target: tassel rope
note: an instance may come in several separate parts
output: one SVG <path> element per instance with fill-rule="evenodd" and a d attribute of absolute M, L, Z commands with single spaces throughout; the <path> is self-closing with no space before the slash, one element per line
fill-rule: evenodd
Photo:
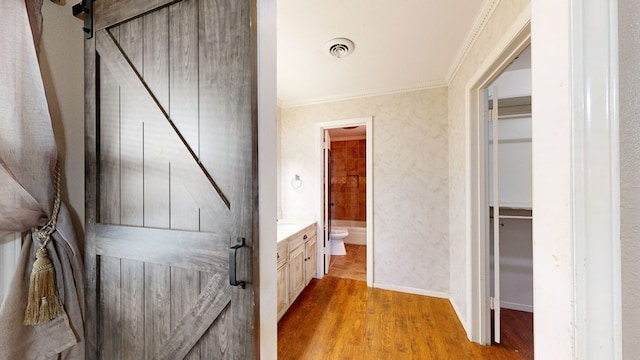
<path fill-rule="evenodd" d="M 60 207 L 60 171 L 59 164 L 57 161 L 54 172 L 54 205 L 51 217 L 47 223 L 41 227 L 35 227 L 32 232 L 34 240 L 38 243 L 38 247 L 36 251 L 36 261 L 34 262 L 31 274 L 27 305 L 24 318 L 24 325 L 35 325 L 48 322 L 63 314 L 62 306 L 59 299 L 56 283 L 56 275 L 54 266 L 48 255 L 46 248 L 51 239 L 51 235 L 56 229 L 58 215 Z"/>

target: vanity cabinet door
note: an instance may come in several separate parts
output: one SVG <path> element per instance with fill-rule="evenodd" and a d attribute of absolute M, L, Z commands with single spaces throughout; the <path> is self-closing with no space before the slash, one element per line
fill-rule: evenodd
<path fill-rule="evenodd" d="M 291 250 L 289 257 L 290 285 L 290 299 L 295 299 L 302 291 L 306 285 L 305 280 L 305 248 L 304 243 Z"/>
<path fill-rule="evenodd" d="M 305 286 L 309 284 L 312 278 L 315 277 L 317 268 L 317 249 L 316 245 L 317 241 L 317 237 L 313 235 L 305 244 L 305 274 L 306 272 L 305 279 Z"/>
<path fill-rule="evenodd" d="M 277 306 L 278 320 L 282 317 L 287 310 L 289 306 L 289 267 L 284 263 L 277 269 Z"/>

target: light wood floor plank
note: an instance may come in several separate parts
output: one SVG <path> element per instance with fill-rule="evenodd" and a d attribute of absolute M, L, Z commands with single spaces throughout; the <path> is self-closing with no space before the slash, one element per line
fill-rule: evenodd
<path fill-rule="evenodd" d="M 449 301 L 442 299 L 378 289 L 367 288 L 366 282 L 349 278 L 358 273 L 363 273 L 362 269 L 354 269 L 356 256 L 362 249 L 352 247 L 344 257 L 332 257 L 332 267 L 328 275 L 321 280 L 314 279 L 293 304 L 278 324 L 278 360 L 324 359 L 368 359 L 533 359 L 532 314 L 503 309 L 503 344 L 495 346 L 480 346 L 469 341 Z"/>

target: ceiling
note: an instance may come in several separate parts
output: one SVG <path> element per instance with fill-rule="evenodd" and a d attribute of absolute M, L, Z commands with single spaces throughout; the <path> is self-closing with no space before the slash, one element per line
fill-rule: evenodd
<path fill-rule="evenodd" d="M 345 126 L 347 127 L 329 129 L 329 133 L 333 142 L 333 140 L 338 140 L 348 138 L 346 139 L 351 139 L 359 137 L 364 137 L 366 134 L 366 126 L 362 125 L 358 126 Z"/>
<path fill-rule="evenodd" d="M 468 45 L 482 21 L 490 0 L 277 0 L 277 89 L 279 102 L 284 107 L 446 85 Z M 348 56 L 340 59 L 330 56 L 324 45 L 330 40 L 338 37 L 345 37 L 355 42 L 355 50 Z"/>

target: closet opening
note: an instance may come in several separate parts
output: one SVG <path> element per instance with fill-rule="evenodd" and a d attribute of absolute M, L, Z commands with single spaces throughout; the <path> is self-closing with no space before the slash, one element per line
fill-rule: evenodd
<path fill-rule="evenodd" d="M 485 199 L 484 226 L 487 231 L 485 249 L 487 249 L 485 267 L 488 280 L 487 323 L 490 340 L 486 344 L 497 344 L 521 353 L 524 358 L 533 358 L 533 272 L 532 223 L 533 219 L 532 194 L 531 71 L 531 46 L 527 46 L 490 84 L 481 91 L 481 105 L 484 109 L 483 126 L 484 159 Z"/>

